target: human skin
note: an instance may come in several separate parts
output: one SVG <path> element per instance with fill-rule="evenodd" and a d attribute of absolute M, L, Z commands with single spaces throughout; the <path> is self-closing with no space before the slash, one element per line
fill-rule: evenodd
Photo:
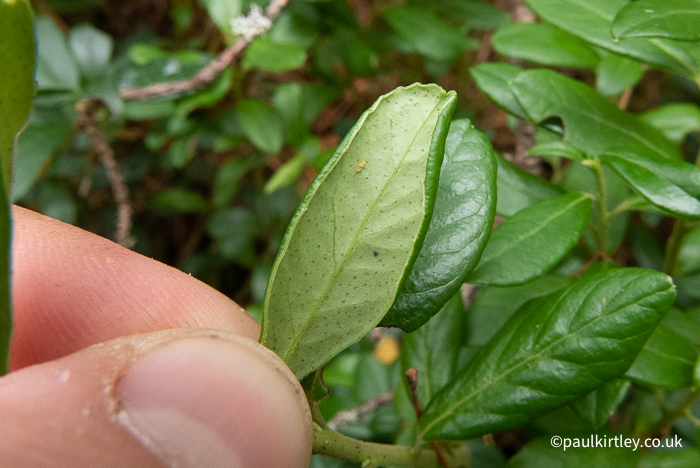
<path fill-rule="evenodd" d="M 0 379 L 0 466 L 206 467 L 210 466 L 307 468 L 311 449 L 311 419 L 304 395 L 292 373 L 277 356 L 257 343 L 260 326 L 235 303 L 195 279 L 179 271 L 129 251 L 105 239 L 22 208 L 13 209 L 13 298 L 15 321 L 11 359 L 12 373 Z"/>

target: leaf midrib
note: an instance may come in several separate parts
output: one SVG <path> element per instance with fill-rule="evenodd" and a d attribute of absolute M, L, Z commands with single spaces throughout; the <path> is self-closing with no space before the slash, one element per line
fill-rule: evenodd
<path fill-rule="evenodd" d="M 495 384 L 509 375 L 521 367 L 529 363 L 560 343 L 565 340 L 583 331 L 608 315 L 604 313 L 573 332 L 565 335 L 548 345 L 538 352 L 529 356 L 487 383 L 482 386 L 477 388 L 466 396 L 457 400 L 454 404 L 450 405 L 442 414 L 433 420 L 420 434 L 427 434 L 431 427 L 435 426 L 438 422 L 444 419 L 449 415 L 457 408 L 487 388 Z M 673 289 L 672 285 L 667 289 L 658 291 L 652 294 L 645 296 L 637 301 L 631 302 L 623 307 L 626 308 L 637 305 L 642 301 L 655 295 L 664 293 Z M 607 303 L 603 303 L 603 307 L 607 308 Z M 649 307 L 642 306 L 648 309 Z M 623 308 L 620 308 L 616 313 Z"/>
<path fill-rule="evenodd" d="M 350 247 L 342 257 L 339 264 L 334 270 L 326 286 L 323 291 L 314 302 L 312 307 L 310 308 L 311 312 L 288 348 L 285 354 L 280 356 L 286 362 L 291 354 L 295 351 L 301 339 L 306 333 L 310 325 L 316 317 L 326 299 L 326 297 L 330 291 L 335 285 L 338 277 L 351 257 L 359 242 L 359 238 L 376 207 L 382 197 L 383 189 L 389 185 L 398 172 L 398 170 L 413 146 L 422 129 L 425 127 L 435 111 L 444 103 L 445 97 L 441 96 L 429 114 L 429 118 L 426 118 L 414 135 L 410 145 L 402 157 L 399 163 L 395 165 L 394 169 L 380 191 L 380 195 L 375 198 L 372 204 L 368 209 L 358 229 L 356 230 Z M 335 232 L 335 219 L 334 221 L 334 234 Z M 423 203 L 425 205 L 425 193 Z M 332 242 L 335 243 L 335 237 Z"/>

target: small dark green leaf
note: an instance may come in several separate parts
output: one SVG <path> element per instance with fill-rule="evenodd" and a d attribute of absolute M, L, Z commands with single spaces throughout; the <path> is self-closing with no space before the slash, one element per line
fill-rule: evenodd
<path fill-rule="evenodd" d="M 158 210 L 175 213 L 191 213 L 204 211 L 208 207 L 207 203 L 200 194 L 192 191 L 180 188 L 170 188 L 156 195 L 153 200 L 154 207 Z"/>
<path fill-rule="evenodd" d="M 493 46 L 499 53 L 513 57 L 551 66 L 586 68 L 595 68 L 599 61 L 599 57 L 586 42 L 552 25 L 537 23 L 516 23 L 501 28 L 495 33 L 492 39 Z"/>
<path fill-rule="evenodd" d="M 525 0 L 532 11 L 545 20 L 593 44 L 608 50 L 640 60 L 653 65 L 693 79 L 700 73 L 697 48 L 691 43 L 686 43 L 660 38 L 634 38 L 623 40 L 615 40 L 611 33 L 612 22 L 619 10 L 629 4 L 628 0 Z"/>
<path fill-rule="evenodd" d="M 457 292 L 466 277 L 477 264 L 490 234 L 495 211 L 496 164 L 491 146 L 486 137 L 474 128 L 468 120 L 460 120 L 452 123 L 445 145 L 445 152 L 432 219 L 421 250 L 411 272 L 401 288 L 392 307 L 382 321 L 384 326 L 396 326 L 410 332 L 416 330 L 441 308 L 444 303 Z"/>
<path fill-rule="evenodd" d="M 665 159 L 651 152 L 635 152 L 623 150 L 611 150 L 600 156 L 600 160 L 606 165 L 610 167 L 628 183 L 630 187 L 654 205 L 675 215 L 691 219 L 700 219 L 700 169 L 693 165 L 682 161 Z"/>
<path fill-rule="evenodd" d="M 608 446 L 604 448 L 596 447 L 596 435 L 589 434 L 572 434 L 568 441 L 569 447 L 565 452 L 562 446 L 554 447 L 550 438 L 536 439 L 528 444 L 509 461 L 506 468 L 565 467 L 590 468 L 636 468 L 641 453 L 622 446 Z M 578 448 L 572 447 L 575 439 L 579 444 Z M 585 448 L 581 446 L 582 441 L 586 444 Z M 599 435 L 599 440 L 604 436 Z M 610 438 L 615 436 L 610 434 Z"/>
<path fill-rule="evenodd" d="M 480 0 L 442 0 L 431 4 L 440 12 L 464 22 L 466 27 L 478 29 L 495 29 L 510 23 L 510 15 L 506 12 L 491 4 Z"/>
<path fill-rule="evenodd" d="M 475 80 L 478 87 L 492 100 L 500 107 L 515 116 L 523 120 L 529 120 L 528 116 L 522 108 L 513 94 L 509 83 L 516 78 L 523 70 L 521 68 L 511 65 L 496 63 L 484 63 L 470 69 L 470 73 Z"/>
<path fill-rule="evenodd" d="M 475 48 L 477 44 L 473 39 L 467 36 L 441 19 L 432 9 L 415 6 L 398 6 L 385 11 L 384 16 L 389 24 L 403 40 L 407 42 L 417 52 L 427 57 L 440 61 L 451 61 L 468 49 Z"/>
<path fill-rule="evenodd" d="M 513 216 L 519 211 L 540 201 L 555 197 L 563 193 L 559 188 L 542 178 L 525 171 L 508 161 L 501 155 L 496 152 L 496 160 L 498 165 L 497 182 L 497 214 L 503 216 Z"/>
<path fill-rule="evenodd" d="M 688 133 L 700 131 L 700 107 L 692 103 L 674 103 L 658 107 L 640 115 L 642 120 L 661 131 L 668 139 L 676 143 L 681 143 Z"/>
<path fill-rule="evenodd" d="M 527 155 L 541 156 L 546 159 L 555 158 L 565 158 L 577 161 L 581 161 L 585 159 L 586 155 L 574 146 L 566 142 L 556 140 L 537 144 L 528 151 Z"/>
<path fill-rule="evenodd" d="M 261 102 L 253 100 L 246 100 L 239 103 L 236 110 L 239 121 L 244 133 L 257 148 L 264 152 L 271 154 L 275 154 L 280 152 L 284 143 L 284 123 L 278 113 Z"/>
<path fill-rule="evenodd" d="M 298 180 L 302 173 L 306 163 L 306 160 L 303 155 L 297 155 L 278 168 L 265 185 L 263 189 L 264 193 L 268 194 L 292 184 Z"/>
<path fill-rule="evenodd" d="M 675 310 L 671 310 L 656 329 L 647 342 L 627 374 L 630 379 L 650 385 L 658 385 L 670 388 L 684 388 L 693 384 L 693 379 L 695 364 L 700 354 L 698 347 L 700 343 L 700 324 L 691 315 Z"/>
<path fill-rule="evenodd" d="M 555 265 L 571 248 L 579 239 L 588 220 L 592 204 L 590 196 L 579 193 L 572 193 L 543 201 L 522 210 L 495 228 L 479 263 L 467 280 L 471 283 L 497 285 L 504 285 L 522 283 L 542 274 Z"/>
<path fill-rule="evenodd" d="M 113 46 L 113 42 L 111 37 L 105 33 L 89 25 L 79 25 L 72 29 L 68 41 L 72 52 L 83 76 L 87 78 L 92 78 L 104 75 L 112 55 Z"/>
<path fill-rule="evenodd" d="M 565 128 L 564 140 L 587 154 L 595 156 L 615 146 L 640 147 L 657 153 L 671 159 L 681 159 L 675 146 L 670 142 L 657 130 L 633 116 L 620 110 L 612 103 L 589 87 L 582 83 L 550 70 L 531 70 L 519 74 L 512 82 L 512 90 L 522 108 L 535 124 L 554 116 L 561 118 Z"/>
<path fill-rule="evenodd" d="M 460 348 L 464 341 L 465 323 L 466 315 L 460 294 L 456 294 L 446 303 L 442 309 L 423 326 L 414 332 L 404 335 L 401 358 L 402 366 L 404 371 L 410 368 L 418 369 L 418 389 L 420 401 L 425 405 L 431 400 L 433 395 L 451 379 L 456 372 Z"/>
<path fill-rule="evenodd" d="M 700 40 L 700 1 L 696 0 L 637 0 L 622 8 L 616 15 L 612 24 L 612 34 L 617 38 L 650 37 L 660 37 L 679 40 L 695 41 Z"/>
<path fill-rule="evenodd" d="M 675 297 L 675 290 L 670 278 L 663 274 L 649 270 L 633 269 L 620 269 L 583 276 L 571 286 L 547 298 L 529 303 L 514 316 L 431 401 L 419 423 L 420 432 L 426 440 L 443 439 L 464 439 L 521 425 L 535 416 L 571 402 L 624 373 L 637 355 Z"/>
<path fill-rule="evenodd" d="M 510 286 L 491 286 L 479 288 L 476 299 L 471 303 L 468 309 L 469 323 L 467 328 L 469 333 L 468 345 L 472 347 L 480 347 L 486 344 L 517 310 L 526 303 L 534 299 L 546 296 L 572 283 L 572 278 L 558 275 L 544 275 L 526 283 Z"/>
<path fill-rule="evenodd" d="M 630 380 L 622 379 L 615 379 L 605 384 L 583 397 L 573 402 L 571 406 L 578 415 L 587 422 L 596 430 L 604 426 L 625 397 L 630 387 Z"/>
<path fill-rule="evenodd" d="M 361 117 L 312 185 L 291 222 L 272 271 L 266 296 L 261 341 L 281 356 L 299 378 L 321 366 L 341 350 L 358 340 L 378 324 L 393 302 L 400 285 L 413 266 L 429 224 L 450 117 L 455 104 L 455 95 L 435 86 L 413 85 L 407 88 L 400 88 L 381 98 Z"/>
<path fill-rule="evenodd" d="M 615 53 L 603 51 L 600 51 L 601 59 L 596 69 L 596 90 L 606 97 L 614 96 L 621 93 L 626 89 L 634 86 L 642 79 L 645 67 L 637 61 Z"/>
<path fill-rule="evenodd" d="M 306 53 L 304 49 L 298 45 L 288 43 L 276 42 L 266 36 L 262 36 L 255 39 L 246 50 L 244 58 L 242 63 L 242 67 L 247 70 L 254 69 L 271 72 L 280 73 L 298 68 L 303 65 L 306 60 Z"/>

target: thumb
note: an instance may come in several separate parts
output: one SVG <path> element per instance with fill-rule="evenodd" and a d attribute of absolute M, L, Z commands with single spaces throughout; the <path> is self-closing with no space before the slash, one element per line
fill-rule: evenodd
<path fill-rule="evenodd" d="M 130 336 L 95 345 L 60 359 L 22 369 L 0 379 L 0 466 L 16 466 L 213 467 L 275 467 L 304 468 L 308 466 L 311 448 L 311 419 L 303 392 L 293 374 L 275 354 L 250 339 L 226 332 L 202 329 L 180 329 Z"/>

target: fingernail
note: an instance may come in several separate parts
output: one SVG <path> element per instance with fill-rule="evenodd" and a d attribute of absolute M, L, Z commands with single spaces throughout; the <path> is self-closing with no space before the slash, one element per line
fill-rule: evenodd
<path fill-rule="evenodd" d="M 308 406 L 300 396 L 301 390 L 292 373 L 269 351 L 252 341 L 244 338 L 233 340 L 214 337 L 200 337 L 177 340 L 149 352 L 134 363 L 115 386 L 116 420 L 125 427 L 146 447 L 158 456 L 167 466 L 180 468 L 199 467 L 229 467 L 242 468 L 265 467 L 308 467 L 311 438 Z"/>

